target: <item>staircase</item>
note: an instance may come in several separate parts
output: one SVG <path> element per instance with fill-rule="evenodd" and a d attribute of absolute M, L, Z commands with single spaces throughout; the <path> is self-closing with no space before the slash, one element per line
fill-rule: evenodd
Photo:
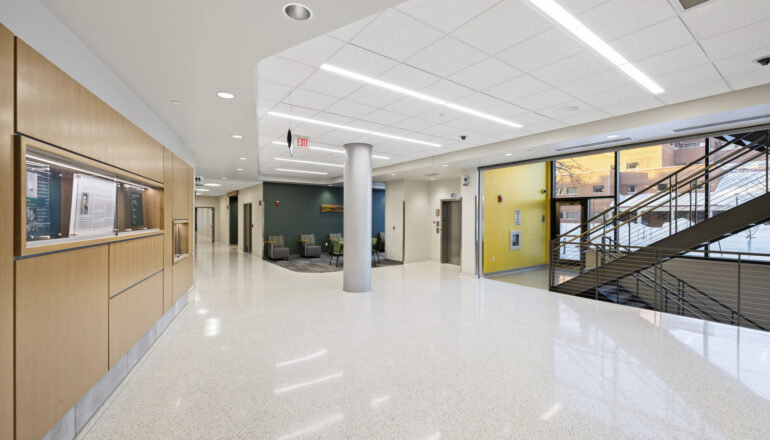
<path fill-rule="evenodd" d="M 591 218 L 587 222 L 556 238 L 550 243 L 551 261 L 550 289 L 557 292 L 593 298 L 643 308 L 669 311 L 670 304 L 676 313 L 729 324 L 747 323 L 757 328 L 764 328 L 742 314 L 732 306 L 693 286 L 664 268 L 666 262 L 684 255 L 700 252 L 707 256 L 704 246 L 770 220 L 770 184 L 768 172 L 768 131 L 764 130 L 724 138 L 725 144 L 625 200 L 619 208 L 613 207 Z M 652 214 L 669 219 L 660 226 L 650 227 L 641 223 L 641 219 Z M 640 292 L 654 291 L 654 296 L 643 297 Z M 637 287 L 635 292 L 628 285 Z"/>

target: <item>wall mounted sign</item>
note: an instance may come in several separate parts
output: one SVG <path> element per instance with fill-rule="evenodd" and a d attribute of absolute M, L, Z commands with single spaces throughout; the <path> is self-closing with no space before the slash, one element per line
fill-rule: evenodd
<path fill-rule="evenodd" d="M 516 227 L 521 225 L 521 210 L 517 209 L 516 211 L 515 209 L 515 214 L 514 219 Z"/>
<path fill-rule="evenodd" d="M 324 213 L 330 212 L 333 213 L 342 213 L 343 211 L 344 205 L 340 205 L 322 204 L 321 207 L 321 212 Z"/>
<path fill-rule="evenodd" d="M 290 156 L 293 157 L 294 148 L 293 141 L 293 137 L 290 128 L 287 132 L 286 142 L 290 153 Z"/>

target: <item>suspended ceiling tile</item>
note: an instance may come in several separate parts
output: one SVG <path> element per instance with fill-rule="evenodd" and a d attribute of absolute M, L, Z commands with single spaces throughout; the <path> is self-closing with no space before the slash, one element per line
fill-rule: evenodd
<path fill-rule="evenodd" d="M 317 110 L 323 110 L 336 102 L 338 98 L 307 90 L 301 89 L 294 89 L 283 101 L 282 103 Z"/>
<path fill-rule="evenodd" d="M 578 41 L 560 27 L 554 27 L 499 53 L 496 57 L 524 72 L 530 72 L 586 50 L 586 46 Z"/>
<path fill-rule="evenodd" d="M 388 9 L 379 16 L 352 40 L 354 44 L 388 57 L 401 61 L 430 45 L 442 37 L 443 33 L 429 27 L 415 19 L 395 9 Z"/>
<path fill-rule="evenodd" d="M 545 67 L 531 72 L 532 76 L 554 86 L 558 86 L 608 70 L 612 68 L 607 62 L 591 51 L 586 51 L 567 58 Z"/>
<path fill-rule="evenodd" d="M 439 106 L 429 102 L 410 97 L 404 97 L 395 102 L 384 107 L 384 109 L 393 112 L 408 116 L 416 116 L 435 108 Z"/>
<path fill-rule="evenodd" d="M 489 57 L 451 76 L 450 79 L 458 83 L 476 90 L 483 90 L 520 75 L 521 73 L 516 69 L 494 58 Z"/>
<path fill-rule="evenodd" d="M 575 97 L 580 98 L 593 95 L 602 92 L 630 85 L 631 80 L 622 73 L 616 69 L 610 69 L 610 70 L 586 77 L 576 81 L 562 85 L 559 88 L 563 91 Z"/>
<path fill-rule="evenodd" d="M 556 89 L 551 89 L 514 101 L 514 104 L 525 109 L 533 111 L 554 106 L 572 100 L 572 97 Z"/>
<path fill-rule="evenodd" d="M 377 76 L 396 66 L 398 62 L 368 50 L 348 44 L 340 50 L 328 60 L 328 63 L 340 67 L 362 74 L 372 76 Z M 350 78 L 345 78 L 346 81 L 352 82 Z"/>
<path fill-rule="evenodd" d="M 318 70 L 305 81 L 302 85 L 303 88 L 314 92 L 336 97 L 341 98 L 362 87 L 362 84 L 334 74 L 324 71 Z"/>
<path fill-rule="evenodd" d="M 611 0 L 578 16 L 581 22 L 606 41 L 610 41 L 637 31 L 675 16 L 676 12 L 667 0 Z"/>
<path fill-rule="evenodd" d="M 447 80 L 442 80 L 421 90 L 420 92 L 449 102 L 454 102 L 462 98 L 470 95 L 474 93 L 474 90 L 469 88 Z"/>
<path fill-rule="evenodd" d="M 679 48 L 636 61 L 635 60 L 634 65 L 647 75 L 654 79 L 656 77 L 704 64 L 710 62 L 698 44 L 691 44 Z"/>
<path fill-rule="evenodd" d="M 712 81 L 696 83 L 675 88 L 660 96 L 660 99 L 667 104 L 672 104 L 680 102 L 688 101 L 708 96 L 729 92 L 730 90 L 723 80 L 720 78 Z"/>
<path fill-rule="evenodd" d="M 536 34 L 545 30 L 552 25 L 549 21 L 522 1 L 503 1 L 454 31 L 452 35 L 466 43 L 489 54 L 495 54 Z"/>
<path fill-rule="evenodd" d="M 454 103 L 476 110 L 491 113 L 487 110 L 506 104 L 506 102 L 499 99 L 483 93 L 475 93 L 454 101 Z"/>
<path fill-rule="evenodd" d="M 611 115 L 616 116 L 632 113 L 662 106 L 661 102 L 652 95 L 646 93 L 646 95 L 638 98 L 629 100 L 606 106 L 602 109 Z"/>
<path fill-rule="evenodd" d="M 381 109 L 379 109 L 367 115 L 363 118 L 372 121 L 378 123 L 386 125 L 392 125 L 407 118 L 404 114 L 398 113 L 392 111 Z"/>
<path fill-rule="evenodd" d="M 404 64 L 400 64 L 392 69 L 380 75 L 379 79 L 396 85 L 414 90 L 419 90 L 424 88 L 441 80 L 438 76 L 428 73 L 416 68 Z"/>
<path fill-rule="evenodd" d="M 407 60 L 408 64 L 439 76 L 446 77 L 461 70 L 466 67 L 479 61 L 486 57 L 482 52 L 451 37 L 447 36 L 418 53 Z"/>
<path fill-rule="evenodd" d="M 716 1 L 712 0 L 697 7 L 686 10 L 682 13 L 683 20 L 693 31 L 698 38 L 704 39 L 747 26 L 760 21 L 770 19 L 770 2 L 763 0 Z"/>
<path fill-rule="evenodd" d="M 500 0 L 412 0 L 401 4 L 396 8 L 446 33 L 450 32 L 500 1 Z"/>
<path fill-rule="evenodd" d="M 376 107 L 384 107 L 402 98 L 403 95 L 372 85 L 365 85 L 346 97 L 348 100 Z"/>
<path fill-rule="evenodd" d="M 535 78 L 529 75 L 524 75 L 497 85 L 486 90 L 487 93 L 504 100 L 511 102 L 517 99 L 525 97 L 550 88 L 550 86 Z"/>
<path fill-rule="evenodd" d="M 353 38 L 360 32 L 380 14 L 378 13 L 352 23 L 336 30 L 330 32 L 329 35 L 335 38 L 339 39 L 343 41 L 348 42 Z"/>
<path fill-rule="evenodd" d="M 375 108 L 370 106 L 346 100 L 341 100 L 325 109 L 326 112 L 337 114 L 354 118 L 360 119 L 365 115 L 367 115 L 375 111 Z"/>
<path fill-rule="evenodd" d="M 694 44 L 695 40 L 687 29 L 678 17 L 674 17 L 626 36 L 610 42 L 610 45 L 628 60 L 633 62 L 637 60 L 659 54 L 684 46 Z"/>
<path fill-rule="evenodd" d="M 745 26 L 729 32 L 721 34 L 717 36 L 703 40 L 702 44 L 708 55 L 715 59 L 722 59 L 736 54 L 736 51 L 745 52 L 770 46 L 770 19 L 760 22 Z"/>

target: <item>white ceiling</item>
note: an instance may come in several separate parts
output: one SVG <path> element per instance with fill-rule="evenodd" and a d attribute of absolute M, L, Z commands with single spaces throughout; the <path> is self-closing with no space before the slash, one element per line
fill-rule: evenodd
<path fill-rule="evenodd" d="M 318 182 L 340 177 L 342 168 L 280 162 L 273 159 L 288 156 L 286 147 L 271 143 L 284 138 L 288 121 L 265 115 L 272 110 L 443 144 L 437 148 L 293 122 L 292 132 L 311 136 L 311 143 L 339 148 L 345 142 L 366 141 L 391 160 L 374 159 L 374 167 L 384 172 L 397 164 L 403 169 L 424 167 L 424 159 L 511 139 L 527 139 L 536 134 L 597 121 L 607 121 L 628 114 L 769 83 L 770 71 L 750 61 L 770 53 L 770 0 L 713 0 L 684 12 L 676 0 L 556 0 L 667 91 L 661 95 L 651 95 L 521 0 L 414 0 L 401 4 L 396 0 L 361 1 L 351 0 L 305 1 L 316 13 L 308 23 L 291 22 L 282 15 L 283 0 L 192 1 L 188 2 L 61 0 L 41 1 L 151 108 L 195 152 L 198 175 L 245 185 L 260 179 Z M 523 124 L 523 129 L 515 129 L 318 70 L 326 62 Z M 342 163 L 343 155 L 304 150 L 296 152 L 298 159 Z M 328 176 L 281 174 L 274 168 L 290 168 L 329 172 Z M 214 94 L 222 89 L 237 94 L 234 100 L 222 100 Z M 572 113 L 559 113 L 554 110 L 572 106 L 579 108 Z M 478 163 L 467 160 L 442 171 Z M 231 139 L 230 134 L 243 134 L 243 140 Z"/>
<path fill-rule="evenodd" d="M 676 0 L 557 0 L 569 11 L 666 90 L 662 95 L 650 94 L 523 0 L 411 0 L 299 45 L 260 62 L 257 69 L 258 118 L 260 178 L 293 177 L 297 174 L 276 171 L 276 167 L 325 172 L 329 175 L 300 175 L 304 179 L 322 180 L 341 176 L 342 168 L 274 161 L 290 156 L 286 147 L 272 142 L 283 140 L 288 127 L 296 134 L 311 136 L 311 144 L 338 148 L 346 142 L 370 142 L 375 152 L 392 158 L 372 161 L 375 168 L 410 162 L 446 153 L 720 94 L 770 82 L 770 67 L 763 69 L 751 60 L 770 53 L 770 0 L 713 0 L 685 12 Z M 324 62 L 523 124 L 523 129 L 515 129 L 318 69 Z M 442 149 L 277 118 L 266 113 L 270 110 L 442 144 Z M 343 155 L 297 148 L 295 159 L 342 164 Z M 559 113 L 563 107 L 577 107 L 575 112 Z"/>
<path fill-rule="evenodd" d="M 398 0 L 361 1 L 357 0 L 302 0 L 316 12 L 313 19 L 305 23 L 290 21 L 281 11 L 287 0 L 236 0 L 220 1 L 198 0 L 175 1 L 139 0 L 39 0 L 175 132 L 194 153 L 197 173 L 209 178 L 253 183 L 257 180 L 256 65 L 260 60 L 292 46 L 397 4 Z M 215 94 L 222 90 L 233 92 L 237 98 L 224 101 Z M 230 138 L 235 133 L 245 136 L 240 142 Z M 180 101 L 180 105 L 171 104 L 172 100 Z M 238 157 L 247 157 L 245 164 Z"/>

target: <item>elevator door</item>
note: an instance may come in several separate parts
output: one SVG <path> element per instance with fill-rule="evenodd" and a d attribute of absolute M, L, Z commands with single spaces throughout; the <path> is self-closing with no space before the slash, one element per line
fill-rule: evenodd
<path fill-rule="evenodd" d="M 243 221 L 243 238 L 244 236 L 243 251 L 246 252 L 252 252 L 252 232 L 253 228 L 252 211 L 252 205 L 253 204 L 249 203 L 244 204 Z"/>
<path fill-rule="evenodd" d="M 442 201 L 440 230 L 441 232 L 441 262 L 444 263 L 459 265 L 461 257 L 461 203 L 458 199 L 457 200 Z"/>

